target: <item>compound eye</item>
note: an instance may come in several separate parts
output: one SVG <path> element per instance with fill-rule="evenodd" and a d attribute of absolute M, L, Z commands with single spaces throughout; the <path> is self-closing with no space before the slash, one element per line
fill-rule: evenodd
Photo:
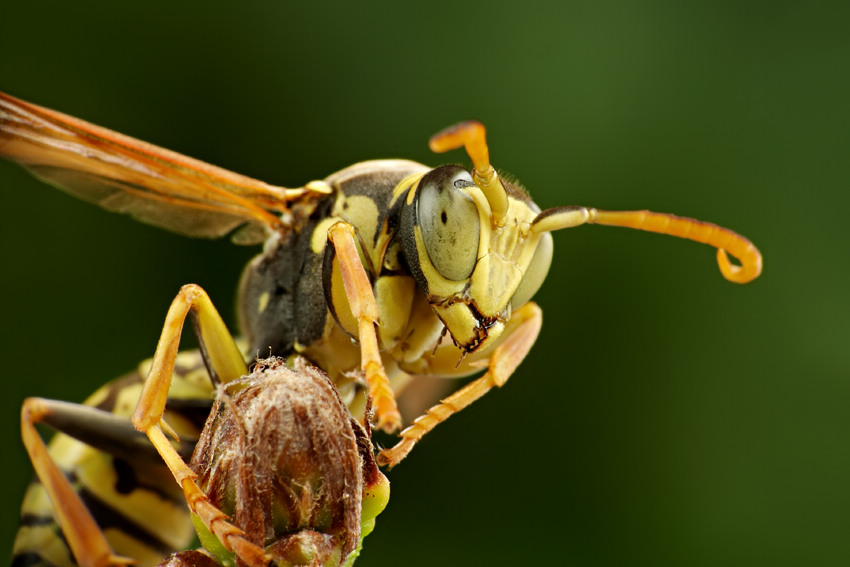
<path fill-rule="evenodd" d="M 420 182 L 417 192 L 416 217 L 421 230 L 422 239 L 432 264 L 439 274 L 448 280 L 459 281 L 469 278 L 476 264 L 480 234 L 480 224 L 477 206 L 473 200 L 463 189 L 474 185 L 471 174 L 459 166 L 444 166 L 429 172 Z"/>

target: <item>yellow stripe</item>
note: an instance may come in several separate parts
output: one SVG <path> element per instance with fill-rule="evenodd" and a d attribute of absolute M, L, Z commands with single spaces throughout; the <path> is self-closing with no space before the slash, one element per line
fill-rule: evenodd
<path fill-rule="evenodd" d="M 57 537 L 55 524 L 35 526 L 23 526 L 18 530 L 13 548 L 13 556 L 30 552 L 37 554 L 56 567 L 72 567 L 76 565 L 67 546 L 61 538 Z"/>
<path fill-rule="evenodd" d="M 43 517 L 53 517 L 53 509 L 44 487 L 39 483 L 32 483 L 27 487 L 22 504 L 21 509 L 22 514 Z"/>
<path fill-rule="evenodd" d="M 184 504 L 177 504 L 148 490 L 136 489 L 124 495 L 114 491 L 118 478 L 112 463 L 112 459 L 92 450 L 93 456 L 80 464 L 75 471 L 79 480 L 91 494 L 141 528 L 175 549 L 181 549 L 190 543 L 194 536 L 194 531 L 188 516 L 188 507 Z M 166 468 L 158 466 L 133 469 L 134 473 L 147 484 L 158 486 L 164 492 L 171 492 L 177 496 L 182 493 Z"/>
<path fill-rule="evenodd" d="M 104 533 L 107 540 L 115 550 L 120 549 L 122 555 L 132 558 L 137 561 L 137 567 L 153 567 L 160 564 L 164 558 L 160 553 L 142 544 L 142 543 L 121 531 L 116 529 L 107 529 Z"/>
<path fill-rule="evenodd" d="M 60 469 L 76 478 L 75 485 L 78 490 L 82 489 L 155 539 L 175 549 L 184 549 L 193 541 L 195 536 L 186 505 L 182 501 L 182 492 L 164 466 L 158 463 L 134 466 L 132 473 L 143 486 L 123 495 L 115 490 L 118 477 L 111 457 L 59 432 L 49 445 L 50 454 Z M 34 518 L 50 519 L 50 523 L 22 526 L 17 533 L 14 549 L 15 554 L 35 553 L 58 567 L 70 567 L 75 564 L 71 553 L 58 531 L 50 501 L 42 485 L 35 482 L 28 487 L 22 505 L 22 514 Z M 175 373 L 170 396 L 181 399 L 210 399 L 213 389 L 199 352 L 195 350 L 178 354 L 177 367 L 182 374 Z M 132 529 L 126 528 L 129 532 L 110 526 L 104 532 L 117 554 L 136 558 L 142 566 L 158 564 L 163 558 L 159 552 L 135 538 Z M 142 386 L 142 381 L 117 388 L 114 382 L 100 388 L 86 400 L 86 404 L 94 406 L 114 395 L 113 414 L 129 417 L 135 408 Z M 191 421 L 174 412 L 168 412 L 167 418 L 181 436 L 191 439 L 199 433 Z M 140 376 L 146 375 L 149 360 L 139 365 Z M 144 486 L 156 487 L 147 491 Z"/>

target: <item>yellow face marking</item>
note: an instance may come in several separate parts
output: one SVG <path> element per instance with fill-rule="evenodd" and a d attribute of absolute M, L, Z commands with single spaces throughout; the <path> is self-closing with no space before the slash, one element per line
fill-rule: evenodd
<path fill-rule="evenodd" d="M 482 246 L 487 248 L 486 261 L 483 256 L 470 279 L 470 295 L 476 298 L 478 308 L 482 314 L 489 316 L 497 316 L 503 312 L 523 278 L 541 238 L 535 234 L 529 234 L 522 228 L 534 219 L 538 212 L 526 203 L 510 197 L 506 224 L 502 228 L 489 230 L 486 241 Z"/>

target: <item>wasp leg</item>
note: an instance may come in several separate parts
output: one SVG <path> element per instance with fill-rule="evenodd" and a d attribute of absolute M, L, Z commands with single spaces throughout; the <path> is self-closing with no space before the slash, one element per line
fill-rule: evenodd
<path fill-rule="evenodd" d="M 329 229 L 328 237 L 334 247 L 338 260 L 346 294 L 352 314 L 358 321 L 359 337 L 361 352 L 361 367 L 365 375 L 373 402 L 377 419 L 376 427 L 390 433 L 401 428 L 401 418 L 394 395 L 382 363 L 377 337 L 378 309 L 373 290 L 357 250 L 354 227 L 341 221 Z"/>
<path fill-rule="evenodd" d="M 247 374 L 247 367 L 242 354 L 207 294 L 200 286 L 190 284 L 182 287 L 169 309 L 144 388 L 133 416 L 133 423 L 138 430 L 146 431 L 161 420 L 166 404 L 183 326 L 187 315 L 191 314 L 195 333 L 203 356 L 213 382 L 226 383 Z"/>
<path fill-rule="evenodd" d="M 31 398 L 25 401 L 40 411 L 38 423 L 44 424 L 89 446 L 112 456 L 132 462 L 152 462 L 161 463 L 161 459 L 144 434 L 136 430 L 128 418 L 95 407 L 63 401 L 40 398 Z M 184 441 L 179 444 L 178 452 L 186 458 L 190 457 L 195 445 L 195 441 Z"/>
<path fill-rule="evenodd" d="M 23 404 L 21 414 L 21 428 L 23 441 L 37 475 L 49 496 L 59 524 L 63 531 L 65 538 L 79 565 L 86 567 L 105 567 L 115 565 L 125 565 L 136 563 L 133 559 L 117 556 L 112 550 L 94 519 L 69 481 L 50 456 L 46 446 L 35 428 L 36 423 L 49 422 L 51 417 L 62 413 L 55 402 L 37 398 L 28 398 Z M 119 438 L 128 433 L 126 429 L 118 428 Z"/>
<path fill-rule="evenodd" d="M 263 567 L 269 564 L 271 558 L 265 554 L 264 550 L 245 539 L 243 531 L 229 523 L 226 515 L 211 502 L 195 481 L 196 475 L 189 467 L 173 447 L 157 423 L 146 432 L 149 438 L 178 483 L 182 488 L 188 505 L 192 512 L 198 516 L 211 533 L 215 535 L 228 551 L 233 552 L 246 563 L 252 567 Z"/>
<path fill-rule="evenodd" d="M 439 424 L 480 398 L 494 387 L 502 387 L 528 353 L 538 337 L 542 322 L 542 312 L 535 303 L 528 303 L 513 314 L 511 320 L 519 323 L 513 330 L 494 350 L 489 359 L 487 372 L 483 375 L 429 409 L 399 435 L 403 439 L 393 447 L 380 452 L 377 458 L 380 465 L 395 466 L 407 455 L 421 438 Z"/>
<path fill-rule="evenodd" d="M 227 383 L 247 374 L 247 367 L 239 349 L 205 291 L 199 286 L 191 284 L 182 287 L 169 309 L 163 329 L 144 388 L 133 416 L 133 425 L 146 434 L 182 490 L 189 508 L 221 542 L 228 551 L 234 552 L 248 564 L 254 567 L 267 565 L 269 560 L 262 549 L 244 539 L 242 531 L 228 522 L 226 515 L 213 505 L 195 482 L 196 476 L 166 437 L 160 426 L 174 369 L 182 329 L 186 316 L 191 314 L 196 335 L 211 377 L 214 382 Z"/>

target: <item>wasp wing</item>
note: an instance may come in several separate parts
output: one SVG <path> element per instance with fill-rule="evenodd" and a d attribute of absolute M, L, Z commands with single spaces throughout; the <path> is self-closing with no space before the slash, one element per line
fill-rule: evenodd
<path fill-rule="evenodd" d="M 280 215 L 287 211 L 287 189 L 240 175 L 54 111 L 0 93 L 0 156 L 20 163 L 44 180 L 74 195 L 111 211 L 129 214 L 138 220 L 188 236 L 214 238 L 223 236 L 239 228 L 240 243 L 258 242 L 271 229 L 286 229 Z"/>

